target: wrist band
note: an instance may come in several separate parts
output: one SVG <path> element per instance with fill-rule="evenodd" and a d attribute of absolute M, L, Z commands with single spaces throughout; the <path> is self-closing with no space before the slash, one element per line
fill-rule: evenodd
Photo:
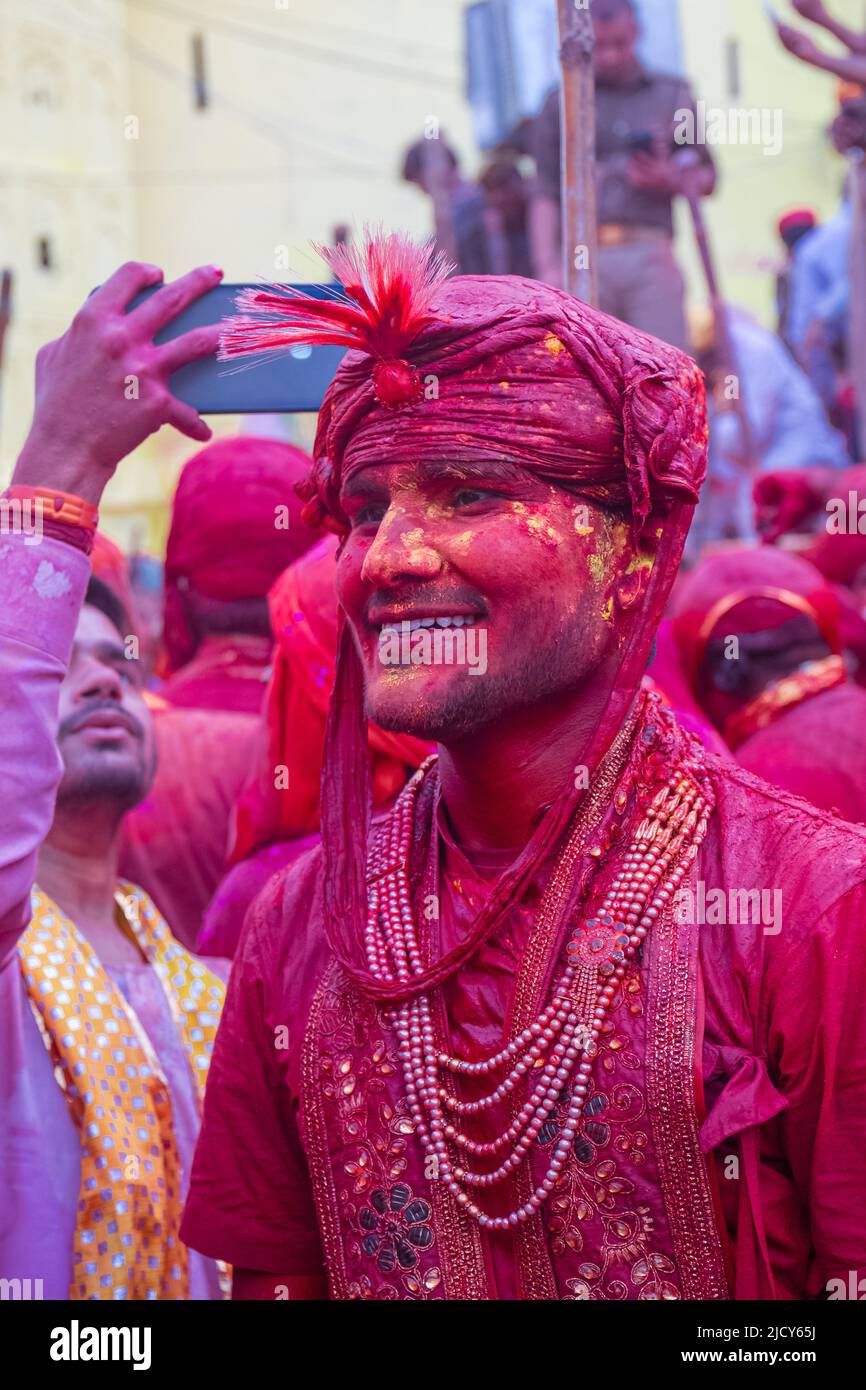
<path fill-rule="evenodd" d="M 10 485 L 3 495 L 12 500 L 27 501 L 39 503 L 43 521 L 59 522 L 93 532 L 98 526 L 99 512 L 96 506 L 82 498 L 50 487 L 19 485 Z"/>
<path fill-rule="evenodd" d="M 93 549 L 95 532 L 87 528 L 61 521 L 57 521 L 46 517 L 42 523 L 42 535 L 51 539 L 58 540 L 82 551 L 88 557 Z"/>

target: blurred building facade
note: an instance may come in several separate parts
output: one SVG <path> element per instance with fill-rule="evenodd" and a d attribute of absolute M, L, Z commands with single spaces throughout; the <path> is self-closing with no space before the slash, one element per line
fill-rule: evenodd
<path fill-rule="evenodd" d="M 472 173 L 480 160 L 466 88 L 466 0 L 333 0 L 327 9 L 312 0 L 5 0 L 0 11 L 0 265 L 14 272 L 14 303 L 0 388 L 0 478 L 7 478 L 31 414 L 33 362 L 38 345 L 60 332 L 90 289 L 130 256 L 160 263 L 171 277 L 202 261 L 221 263 L 229 280 L 319 277 L 321 269 L 305 249 L 311 239 L 329 239 L 339 223 L 359 232 L 367 220 L 426 234 L 431 214 L 424 195 L 399 180 L 400 152 L 432 122 L 438 122 Z M 774 218 L 788 206 L 809 201 L 828 214 L 837 201 L 845 164 L 829 151 L 824 132 L 835 107 L 833 85 L 781 53 L 760 4 L 740 0 L 640 0 L 653 25 L 653 65 L 684 66 L 707 106 L 783 109 L 783 148 L 772 157 L 751 144 L 716 148 L 724 187 L 707 211 L 727 294 L 772 321 L 772 288 L 766 262 L 776 253 Z M 104 500 L 104 525 L 119 542 L 159 548 L 166 530 L 166 502 L 189 444 L 166 430 L 123 467 Z M 836 10 L 855 22 L 863 19 L 860 0 L 836 0 Z M 688 231 L 682 229 L 682 249 L 700 298 Z M 313 421 L 300 421 L 300 438 L 309 440 Z M 222 419 L 218 429 L 236 430 L 237 420 Z"/>

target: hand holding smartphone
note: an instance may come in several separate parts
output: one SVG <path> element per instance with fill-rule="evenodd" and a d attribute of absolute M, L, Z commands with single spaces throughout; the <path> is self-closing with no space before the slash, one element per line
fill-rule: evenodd
<path fill-rule="evenodd" d="M 281 353 L 267 353 L 260 362 L 252 359 L 241 364 L 220 362 L 214 354 L 185 366 L 170 376 L 169 383 L 172 394 L 202 414 L 292 413 L 317 411 L 344 352 L 344 348 L 328 346 L 301 347 L 294 346 Z M 235 299 L 245 285 L 222 283 L 195 300 L 153 338 L 156 344 L 165 343 L 192 329 L 220 322 L 235 313 Z M 295 290 L 320 299 L 333 294 L 334 285 L 311 283 L 290 286 Z M 155 287 L 137 296 L 129 306 L 130 312 L 156 291 Z"/>

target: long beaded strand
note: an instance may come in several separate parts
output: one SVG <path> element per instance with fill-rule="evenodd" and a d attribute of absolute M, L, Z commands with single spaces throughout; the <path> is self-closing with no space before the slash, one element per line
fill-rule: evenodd
<path fill-rule="evenodd" d="M 459 1204 L 485 1229 L 505 1230 L 529 1219 L 553 1190 L 580 1125 L 601 1029 L 628 965 L 661 912 L 676 893 L 705 834 L 711 809 L 696 778 L 699 761 L 687 760 L 665 781 L 644 815 L 596 916 L 579 922 L 566 947 L 566 961 L 555 983 L 551 1000 L 535 1020 L 498 1052 L 483 1061 L 467 1062 L 442 1052 L 436 1045 L 429 998 L 423 994 L 398 1006 L 395 1022 L 410 1112 L 423 1146 L 436 1161 L 439 1176 Z M 365 944 L 370 971 L 383 981 L 408 981 L 423 970 L 413 916 L 408 867 L 416 798 L 432 759 L 423 766 L 403 791 L 375 842 L 368 870 L 368 914 Z M 490 1217 L 478 1205 L 471 1192 L 503 1182 L 523 1161 L 572 1076 L 570 1105 L 546 1174 L 525 1203 L 506 1216 Z M 484 1143 L 472 1140 L 455 1122 L 503 1102 L 529 1072 L 538 1075 L 523 1105 L 499 1137 Z M 497 1074 L 509 1070 L 488 1094 L 470 1102 L 451 1095 L 441 1084 L 440 1073 L 477 1077 Z M 482 1173 L 465 1166 L 466 1157 L 494 1157 L 509 1149 L 496 1168 Z"/>

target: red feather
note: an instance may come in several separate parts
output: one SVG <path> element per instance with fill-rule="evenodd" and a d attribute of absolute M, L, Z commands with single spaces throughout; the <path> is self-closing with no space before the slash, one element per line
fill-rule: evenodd
<path fill-rule="evenodd" d="M 321 300 L 276 286 L 262 289 L 245 288 L 235 302 L 240 313 L 226 320 L 220 339 L 220 360 L 296 345 L 330 344 L 363 351 L 380 360 L 400 358 L 419 333 L 434 320 L 428 309 L 437 289 L 455 268 L 430 242 L 420 246 L 400 234 L 369 234 L 358 248 L 315 248 L 341 283 L 343 289 L 335 289 L 332 298 Z"/>

